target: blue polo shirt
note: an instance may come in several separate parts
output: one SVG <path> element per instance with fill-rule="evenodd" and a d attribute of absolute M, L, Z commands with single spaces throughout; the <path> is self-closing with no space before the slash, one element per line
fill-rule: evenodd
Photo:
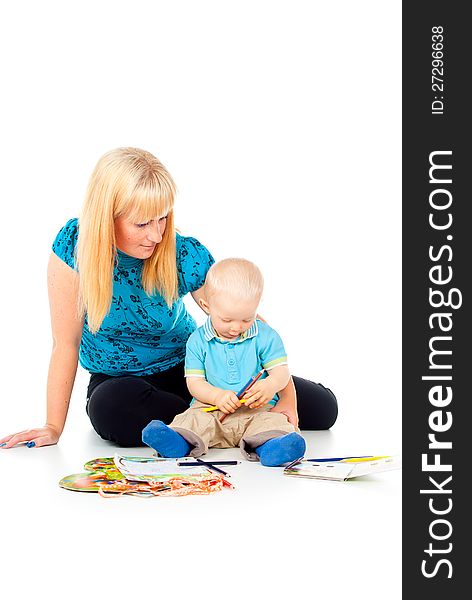
<path fill-rule="evenodd" d="M 238 393 L 252 377 L 262 369 L 269 370 L 274 367 L 287 364 L 287 358 L 283 343 L 278 333 L 266 323 L 257 319 L 250 328 L 234 341 L 220 340 L 212 325 L 210 317 L 205 324 L 197 329 L 189 338 L 186 346 L 185 377 L 202 377 L 213 386 Z M 275 404 L 279 398 L 276 394 L 270 403 Z"/>
<path fill-rule="evenodd" d="M 110 309 L 96 334 L 90 333 L 86 314 L 78 358 L 82 366 L 91 373 L 103 373 L 113 376 L 133 375 L 142 376 L 168 370 L 184 360 L 186 343 L 190 335 L 196 328 L 195 320 L 187 311 L 182 298 L 188 293 L 199 289 L 204 283 L 207 271 L 214 261 L 208 250 L 195 238 L 183 236 L 176 233 L 176 257 L 179 297 L 169 309 L 159 292 L 149 297 L 145 292 L 141 283 L 143 260 L 129 256 L 118 250 L 113 275 L 113 294 Z M 79 230 L 78 219 L 70 219 L 59 232 L 52 247 L 54 253 L 73 269 L 77 269 L 76 252 Z"/>

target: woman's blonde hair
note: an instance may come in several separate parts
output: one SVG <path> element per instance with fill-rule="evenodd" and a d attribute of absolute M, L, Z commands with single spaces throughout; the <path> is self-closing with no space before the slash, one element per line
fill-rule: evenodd
<path fill-rule="evenodd" d="M 207 274 L 205 282 L 205 295 L 208 300 L 212 295 L 222 292 L 226 294 L 235 300 L 250 300 L 255 299 L 259 301 L 262 295 L 264 282 L 262 274 L 258 267 L 253 263 L 248 260 L 240 258 L 227 258 L 216 263 L 211 266 Z"/>
<path fill-rule="evenodd" d="M 177 275 L 175 233 L 173 210 L 176 187 L 172 178 L 160 161 L 150 153 L 137 148 L 126 147 L 112 150 L 101 157 L 91 175 L 80 220 L 77 250 L 77 265 L 79 273 L 79 311 L 81 315 L 87 314 L 89 328 L 94 333 L 99 329 L 110 308 L 113 291 L 113 275 L 117 254 L 114 220 L 122 215 L 134 223 L 143 223 L 160 216 L 167 215 L 166 227 L 162 239 L 150 257 L 144 260 L 142 272 L 142 286 L 149 296 L 159 291 L 169 307 L 178 297 L 178 279 Z"/>

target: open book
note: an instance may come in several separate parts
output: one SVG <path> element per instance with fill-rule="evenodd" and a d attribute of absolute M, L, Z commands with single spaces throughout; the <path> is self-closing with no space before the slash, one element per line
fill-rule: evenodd
<path fill-rule="evenodd" d="M 178 465 L 177 459 L 170 459 L 151 457 L 122 456 L 116 453 L 114 457 L 114 465 L 125 478 L 130 481 L 145 481 L 149 482 L 158 481 L 163 481 L 175 477 L 180 477 L 191 480 L 197 480 L 206 479 L 212 473 L 205 466 L 183 467 Z"/>
<path fill-rule="evenodd" d="M 339 481 L 344 481 L 353 478 L 401 468 L 401 456 L 389 456 L 375 457 L 371 457 L 364 457 L 340 459 L 331 461 L 327 460 L 314 461 L 308 460 L 298 460 L 287 465 L 283 471 L 285 475 L 301 477 Z"/>
<path fill-rule="evenodd" d="M 115 454 L 115 457 L 98 458 L 87 462 L 84 466 L 86 472 L 70 475 L 59 480 L 59 486 L 67 490 L 87 492 L 97 492 L 104 497 L 109 497 L 126 494 L 137 496 L 181 496 L 193 494 L 209 494 L 227 487 L 234 487 L 216 472 L 216 474 L 205 466 L 181 467 L 176 460 L 151 457 L 125 456 Z"/>

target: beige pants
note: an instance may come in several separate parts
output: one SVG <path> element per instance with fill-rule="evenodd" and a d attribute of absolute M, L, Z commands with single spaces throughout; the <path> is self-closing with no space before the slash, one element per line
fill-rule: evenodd
<path fill-rule="evenodd" d="M 223 413 L 219 410 L 208 412 L 201 410 L 208 405 L 197 401 L 191 408 L 176 416 L 169 426 L 184 437 L 186 441 L 194 447 L 189 456 L 198 457 L 207 452 L 209 447 L 226 448 L 239 446 L 244 456 L 249 460 L 259 460 L 254 449 L 270 439 L 282 436 L 295 431 L 300 432 L 288 420 L 284 414 L 273 412 L 269 412 L 272 406 L 268 405 L 255 409 L 242 406 L 233 413 L 227 415 L 221 424 L 219 420 Z"/>

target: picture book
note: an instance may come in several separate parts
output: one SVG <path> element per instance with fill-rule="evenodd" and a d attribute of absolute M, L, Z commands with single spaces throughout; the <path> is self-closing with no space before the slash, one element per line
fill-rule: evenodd
<path fill-rule="evenodd" d="M 119 479 L 110 479 L 107 475 L 102 472 L 94 472 L 88 471 L 88 472 L 69 475 L 63 478 L 59 482 L 59 486 L 65 489 L 73 491 L 90 492 L 98 492 L 103 487 L 111 485 L 124 478 L 119 474 Z"/>
<path fill-rule="evenodd" d="M 99 492 L 100 487 L 105 487 L 125 479 L 125 478 L 116 467 L 113 458 L 96 458 L 85 463 L 84 468 L 87 472 L 69 475 L 63 478 L 59 482 L 59 486 L 72 491 L 95 492 Z"/>
<path fill-rule="evenodd" d="M 97 458 L 86 462 L 84 466 L 86 472 L 74 474 L 64 477 L 59 482 L 60 487 L 71 491 L 92 492 L 97 492 L 103 497 L 114 497 L 124 495 L 133 495 L 145 497 L 160 496 L 177 496 L 209 494 L 218 491 L 230 485 L 218 474 L 203 466 L 193 467 L 182 467 L 178 465 L 176 460 L 158 458 L 123 456 L 117 454 L 113 457 Z"/>
<path fill-rule="evenodd" d="M 177 476 L 182 476 L 197 480 L 207 478 L 210 472 L 205 466 L 197 466 L 187 467 L 178 465 L 177 459 L 170 459 L 154 457 L 134 457 L 115 454 L 114 463 L 116 468 L 128 481 L 162 481 Z"/>
<path fill-rule="evenodd" d="M 291 476 L 325 480 L 340 481 L 345 481 L 349 479 L 402 468 L 401 467 L 401 456 L 391 456 L 345 457 L 346 458 L 299 460 L 295 461 L 286 466 L 283 472 L 286 475 Z"/>

